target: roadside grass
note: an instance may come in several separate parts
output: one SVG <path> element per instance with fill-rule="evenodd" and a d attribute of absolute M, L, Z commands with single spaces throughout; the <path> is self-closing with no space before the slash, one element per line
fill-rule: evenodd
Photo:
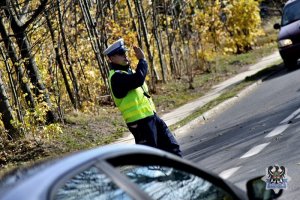
<path fill-rule="evenodd" d="M 63 126 L 63 134 L 59 135 L 56 140 L 64 142 L 60 146 L 66 148 L 65 152 L 76 150 L 85 149 L 103 145 L 111 143 L 123 136 L 123 132 L 127 131 L 126 125 L 122 118 L 117 109 L 112 107 L 108 107 L 104 108 L 98 108 L 97 114 L 93 113 L 83 113 L 79 112 L 74 115 L 73 113 L 66 115 L 65 119 L 65 123 Z"/>
<path fill-rule="evenodd" d="M 117 109 L 112 107 L 99 107 L 96 113 L 91 113 L 73 112 L 66 115 L 64 124 L 61 124 L 62 132 L 51 136 L 51 138 L 41 138 L 40 136 L 30 137 L 26 137 L 26 136 L 15 141 L 5 140 L 4 138 L 0 138 L 0 177 L 8 171 L 23 167 L 29 166 L 38 161 L 48 159 L 60 157 L 66 154 L 111 143 L 122 137 L 127 130 L 126 125 L 123 120 Z"/>

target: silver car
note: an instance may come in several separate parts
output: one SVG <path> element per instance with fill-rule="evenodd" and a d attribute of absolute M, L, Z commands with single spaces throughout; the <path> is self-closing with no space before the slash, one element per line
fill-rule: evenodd
<path fill-rule="evenodd" d="M 0 200 L 44 200 L 48 199 L 63 200 L 76 200 L 93 199 L 101 200 L 114 199 L 129 200 L 133 199 L 144 200 L 154 199 L 175 200 L 191 200 L 195 199 L 216 200 L 224 199 L 228 200 L 235 199 L 274 199 L 280 195 L 275 194 L 272 190 L 265 190 L 265 182 L 259 178 L 251 180 L 247 184 L 248 194 L 210 172 L 200 169 L 193 164 L 185 160 L 166 152 L 149 147 L 138 145 L 112 145 L 81 152 L 56 160 L 44 163 L 22 171 L 18 171 L 14 174 L 9 174 L 1 181 Z"/>

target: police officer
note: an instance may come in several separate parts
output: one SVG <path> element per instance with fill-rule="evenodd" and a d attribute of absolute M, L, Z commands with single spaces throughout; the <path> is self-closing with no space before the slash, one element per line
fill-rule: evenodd
<path fill-rule="evenodd" d="M 163 120 L 158 117 L 155 110 L 155 107 L 148 92 L 148 88 L 145 82 L 148 69 L 148 65 L 143 52 L 139 47 L 134 46 L 133 48 L 136 56 L 139 61 L 135 72 L 130 68 L 130 62 L 125 51 L 129 50 L 125 48 L 123 39 L 119 39 L 107 48 L 103 53 L 108 56 L 110 66 L 109 79 L 110 86 L 115 104 L 119 109 L 130 131 L 134 136 L 136 144 L 142 144 L 158 148 L 167 151 L 176 155 L 181 156 L 181 151 L 179 145 Z"/>

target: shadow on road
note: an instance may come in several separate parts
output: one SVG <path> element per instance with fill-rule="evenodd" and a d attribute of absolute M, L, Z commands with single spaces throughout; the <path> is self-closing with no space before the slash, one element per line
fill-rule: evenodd
<path fill-rule="evenodd" d="M 282 63 L 278 64 L 260 71 L 254 75 L 245 78 L 245 81 L 259 81 L 257 80 L 268 81 L 285 75 L 292 73 L 300 68 L 300 66 L 299 64 L 296 66 L 292 68 L 288 68 Z"/>
<path fill-rule="evenodd" d="M 278 65 L 278 71 L 268 77 L 267 77 L 262 81 L 267 81 L 278 77 L 286 75 L 290 73 L 292 73 L 300 68 L 300 65 L 299 65 L 292 67 L 288 68 L 282 63 Z"/>

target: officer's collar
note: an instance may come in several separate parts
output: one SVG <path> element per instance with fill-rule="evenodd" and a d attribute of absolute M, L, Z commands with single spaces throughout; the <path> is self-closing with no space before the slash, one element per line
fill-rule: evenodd
<path fill-rule="evenodd" d="M 113 70 L 117 70 L 128 71 L 130 67 L 129 65 L 123 66 L 118 64 L 112 63 L 110 63 L 110 68 Z"/>

